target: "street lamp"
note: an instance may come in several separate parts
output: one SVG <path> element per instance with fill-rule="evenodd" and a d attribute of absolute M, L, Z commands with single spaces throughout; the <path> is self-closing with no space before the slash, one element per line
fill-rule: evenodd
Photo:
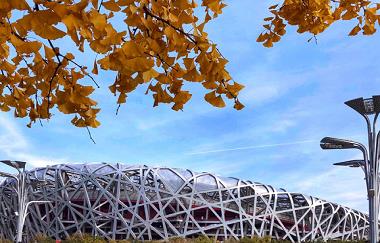
<path fill-rule="evenodd" d="M 351 149 L 355 148 L 361 150 L 363 154 L 363 160 L 354 160 L 336 163 L 334 165 L 354 167 L 360 167 L 364 169 L 369 205 L 369 220 L 370 228 L 369 237 L 370 243 L 377 243 L 378 239 L 378 233 L 379 189 L 379 180 L 378 175 L 380 148 L 380 132 L 376 134 L 376 122 L 380 112 L 380 96 L 373 96 L 366 99 L 362 98 L 358 98 L 345 102 L 345 104 L 356 111 L 365 119 L 367 127 L 368 143 L 368 149 L 362 144 L 349 140 L 326 137 L 322 139 L 320 145 L 322 149 Z M 369 115 L 374 115 L 372 122 L 372 124 Z"/>
<path fill-rule="evenodd" d="M 23 230 L 26 218 L 28 214 L 28 207 L 33 203 L 47 203 L 51 201 L 28 201 L 27 189 L 25 181 L 26 177 L 25 168 L 26 162 L 20 161 L 0 160 L 0 163 L 10 166 L 18 171 L 18 175 L 14 175 L 4 172 L 0 172 L 0 177 L 5 177 L 12 178 L 16 180 L 16 185 L 15 192 L 17 196 L 18 204 L 18 211 L 14 212 L 17 218 L 17 224 L 16 241 L 17 243 L 22 242 L 22 238 Z"/>

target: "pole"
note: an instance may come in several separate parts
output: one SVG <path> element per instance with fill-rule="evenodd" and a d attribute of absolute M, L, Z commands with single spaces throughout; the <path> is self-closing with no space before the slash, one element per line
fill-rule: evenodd
<path fill-rule="evenodd" d="M 26 184 L 25 182 L 26 178 L 25 169 L 21 170 L 23 171 L 19 171 L 18 187 L 18 203 L 19 203 L 18 207 L 17 228 L 16 237 L 16 241 L 17 243 L 21 243 L 23 239 L 23 231 L 26 219 L 28 213 L 28 209 L 31 204 L 34 203 L 38 204 L 39 203 L 48 203 L 51 201 L 28 201 L 28 197 Z"/>
<path fill-rule="evenodd" d="M 25 175 L 24 171 L 19 171 L 19 178 L 20 176 L 18 183 L 18 194 L 19 198 L 18 199 L 19 203 L 18 208 L 17 229 L 16 240 L 17 243 L 21 243 L 22 242 L 23 230 L 25 220 L 25 216 L 26 210 L 25 211 L 26 195 L 27 197 L 25 190 Z"/>
<path fill-rule="evenodd" d="M 26 162 L 20 161 L 0 160 L 0 163 L 2 163 L 11 167 L 17 170 L 18 172 L 18 176 L 11 175 L 7 173 L 0 172 L 0 176 L 2 176 L 11 177 L 15 179 L 17 183 L 16 187 L 17 200 L 18 204 L 17 211 L 18 209 L 17 216 L 17 230 L 15 240 L 15 242 L 19 243 L 22 242 L 23 230 L 24 225 L 27 213 L 27 208 L 29 205 L 29 203 L 27 203 L 28 197 L 25 184 L 26 175 L 25 172 L 25 168 Z"/>
<path fill-rule="evenodd" d="M 378 172 L 379 168 L 378 159 L 378 154 L 379 150 L 376 133 L 376 123 L 379 115 L 378 111 L 375 115 L 373 122 L 372 133 L 372 161 L 374 169 L 373 173 L 374 193 L 374 237 L 375 242 L 378 242 L 379 232 L 378 226 L 379 208 L 379 200 L 378 202 L 379 194 L 379 183 Z"/>
<path fill-rule="evenodd" d="M 376 163 L 377 165 L 376 152 L 376 138 L 374 137 L 375 131 L 375 127 L 376 119 L 378 115 L 377 114 L 375 118 L 372 127 L 368 116 L 364 115 L 362 116 L 365 118 L 367 125 L 368 145 L 369 155 L 368 153 L 369 169 L 369 173 L 368 177 L 369 181 L 368 185 L 367 190 L 369 205 L 369 226 L 370 230 L 369 235 L 369 243 L 378 243 L 378 230 L 377 221 L 378 204 L 376 199 L 378 198 L 377 173 L 377 168 Z"/>

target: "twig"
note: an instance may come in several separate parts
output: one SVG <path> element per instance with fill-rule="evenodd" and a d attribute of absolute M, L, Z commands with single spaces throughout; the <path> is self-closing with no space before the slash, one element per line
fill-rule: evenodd
<path fill-rule="evenodd" d="M 49 38 L 48 41 L 50 46 L 53 50 L 60 64 L 61 62 L 60 56 L 61 57 L 72 63 L 78 67 L 82 70 L 83 68 L 83 66 L 74 61 L 75 60 L 70 59 L 63 55 L 58 51 L 56 51 L 55 47 Z M 83 73 L 92 80 L 97 87 L 97 88 L 101 88 L 100 87 L 93 77 L 89 74 L 86 72 Z"/>
<path fill-rule="evenodd" d="M 11 93 L 12 93 L 12 88 L 8 85 L 6 86 Z"/>
<path fill-rule="evenodd" d="M 39 110 L 38 105 L 39 107 L 37 92 L 36 91 L 35 96 L 36 108 L 38 114 L 39 112 Z M 38 119 L 41 127 L 43 127 L 43 125 L 40 116 Z"/>
<path fill-rule="evenodd" d="M 102 8 L 103 0 L 101 0 L 101 2 L 100 3 L 97 11 L 100 12 L 101 6 Z"/>
<path fill-rule="evenodd" d="M 60 53 L 58 51 L 57 53 L 55 47 L 49 38 L 48 41 L 48 42 L 54 53 L 58 61 L 58 62 L 62 62 L 61 61 L 59 57 Z"/>
<path fill-rule="evenodd" d="M 167 20 L 155 15 L 151 12 L 150 12 L 146 6 L 144 6 L 143 9 L 147 15 L 148 15 L 161 21 L 174 29 L 187 37 L 195 44 L 197 44 L 197 41 L 195 40 L 193 35 L 185 32 L 185 31 L 180 28 L 176 27 Z"/>
<path fill-rule="evenodd" d="M 11 94 L 13 90 L 12 89 L 9 85 L 8 83 L 6 86 L 8 89 Z M 1 70 L 1 74 L 5 77 L 5 74 L 3 70 Z"/>
<path fill-rule="evenodd" d="M 49 109 L 50 111 L 50 97 L 52 89 L 52 83 L 54 79 L 57 74 L 59 69 L 62 64 L 60 61 L 55 69 L 53 74 L 49 82 L 49 88 L 47 96 L 47 111 L 48 115 L 50 114 Z"/>
<path fill-rule="evenodd" d="M 49 90 L 47 96 L 47 111 L 48 115 L 50 114 L 49 109 L 50 111 L 50 97 L 52 90 L 52 83 L 55 77 L 58 73 L 58 71 L 60 67 L 62 64 L 61 60 L 59 56 L 59 52 L 57 52 L 55 47 L 51 41 L 52 40 L 48 39 L 48 42 L 53 51 L 54 52 L 58 62 L 58 64 L 54 71 L 54 72 L 49 82 Z"/>
<path fill-rule="evenodd" d="M 121 107 L 121 104 L 118 104 L 118 106 L 116 110 L 116 115 L 118 115 L 120 107 Z"/>
<path fill-rule="evenodd" d="M 226 89 L 229 94 L 229 96 L 230 94 L 232 98 L 233 96 L 234 102 L 236 105 L 239 101 L 237 96 L 235 95 L 229 90 L 228 89 L 225 84 L 225 80 L 221 80 L 221 83 L 225 89 Z"/>
<path fill-rule="evenodd" d="M 177 70 L 173 65 L 169 65 L 159 54 L 153 55 L 149 54 L 151 53 L 145 52 L 144 53 L 154 58 L 156 57 L 157 58 L 163 63 L 167 65 L 169 69 L 170 68 L 171 68 L 178 72 L 178 68 Z M 164 68 L 165 69 L 165 73 L 167 73 L 166 69 Z"/>
<path fill-rule="evenodd" d="M 30 65 L 26 60 L 23 55 L 22 57 L 21 55 L 22 60 L 24 61 L 27 66 L 27 67 L 31 69 L 29 65 Z"/>
<path fill-rule="evenodd" d="M 84 67 L 73 60 L 68 58 L 60 53 L 57 54 L 62 57 L 68 61 L 72 63 L 82 70 Z M 89 74 L 86 72 L 83 73 L 92 80 L 97 87 L 97 88 L 101 88 L 100 87 L 93 77 Z"/>
<path fill-rule="evenodd" d="M 96 144 L 95 140 L 94 140 L 90 131 L 87 125 L 86 127 L 87 131 L 90 138 L 94 144 Z"/>

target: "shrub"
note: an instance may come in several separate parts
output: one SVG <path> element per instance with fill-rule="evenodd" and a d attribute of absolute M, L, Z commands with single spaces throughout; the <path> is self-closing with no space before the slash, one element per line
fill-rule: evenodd
<path fill-rule="evenodd" d="M 104 238 L 90 235 L 88 234 L 82 234 L 79 232 L 71 236 L 67 239 L 62 241 L 62 243 L 107 243 L 107 242 Z"/>
<path fill-rule="evenodd" d="M 177 237 L 172 237 L 168 239 L 168 242 L 171 243 L 187 243 L 188 241 L 187 239 L 182 237 L 176 236 Z"/>
<path fill-rule="evenodd" d="M 37 234 L 32 241 L 32 242 L 39 243 L 56 243 L 54 242 L 56 241 L 51 238 L 43 234 Z"/>
<path fill-rule="evenodd" d="M 192 239 L 192 241 L 194 243 L 214 243 L 215 241 L 215 239 L 211 237 L 210 239 L 209 237 L 205 235 L 201 235 L 197 237 L 198 238 Z"/>
<path fill-rule="evenodd" d="M 269 236 L 269 239 L 266 235 L 266 237 L 253 236 L 253 237 L 249 238 L 251 237 L 245 237 L 240 239 L 240 243 L 266 243 L 270 242 L 271 238 Z"/>
<path fill-rule="evenodd" d="M 0 239 L 0 243 L 12 243 L 13 241 L 6 239 Z"/>
<path fill-rule="evenodd" d="M 238 240 L 232 237 L 229 238 L 224 240 L 223 242 L 226 243 L 238 243 L 241 241 L 239 240 Z"/>
<path fill-rule="evenodd" d="M 261 242 L 263 243 L 267 243 L 271 242 L 272 238 L 271 236 L 265 236 L 261 238 Z"/>
<path fill-rule="evenodd" d="M 81 242 L 83 238 L 82 239 L 82 234 L 79 232 L 76 233 L 70 236 L 65 240 L 61 241 L 64 243 L 70 243 Z"/>
<path fill-rule="evenodd" d="M 291 241 L 290 240 L 280 239 L 273 239 L 272 238 L 271 243 L 291 243 Z"/>

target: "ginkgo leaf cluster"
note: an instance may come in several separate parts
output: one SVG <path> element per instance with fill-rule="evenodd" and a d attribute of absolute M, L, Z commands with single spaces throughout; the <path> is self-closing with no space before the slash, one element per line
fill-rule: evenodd
<path fill-rule="evenodd" d="M 173 110 L 182 110 L 184 106 L 192 97 L 191 92 L 184 88 L 187 82 L 200 83 L 207 91 L 204 100 L 216 107 L 224 107 L 226 98 L 233 100 L 235 109 L 241 110 L 244 106 L 238 101 L 238 95 L 243 86 L 234 81 L 226 69 L 227 61 L 219 51 L 216 45 L 209 39 L 205 29 L 207 23 L 218 16 L 226 5 L 222 0 L 135 0 L 0 0 L 0 110 L 5 111 L 14 111 L 15 117 L 29 117 L 30 125 L 40 119 L 51 119 L 51 110 L 56 108 L 60 112 L 73 115 L 72 123 L 79 127 L 96 127 L 100 125 L 97 116 L 99 109 L 96 101 L 90 97 L 97 86 L 108 86 L 112 94 L 117 96 L 118 105 L 125 103 L 129 94 L 141 85 L 146 85 L 148 94 L 152 94 L 155 106 L 164 103 L 170 104 Z M 89 68 L 77 62 L 75 56 L 68 51 L 74 48 L 85 54 L 90 51 L 97 57 Z M 97 76 L 100 71 L 114 71 L 115 81 L 97 80 Z M 68 39 L 72 46 L 57 46 L 56 41 L 63 38 Z M 196 8 L 203 8 L 205 14 L 195 15 Z M 115 26 L 115 16 L 124 21 Z"/>
<path fill-rule="evenodd" d="M 272 16 L 265 18 L 264 31 L 257 37 L 257 42 L 262 42 L 265 47 L 272 47 L 274 43 L 280 41 L 281 37 L 286 33 L 286 24 L 297 26 L 297 33 L 310 33 L 314 37 L 324 31 L 336 21 L 351 21 L 355 25 L 349 33 L 350 36 L 354 36 L 361 32 L 364 35 L 371 35 L 375 33 L 377 28 L 380 23 L 380 16 L 378 12 L 380 8 L 380 3 L 367 0 L 285 0 L 280 4 L 273 5 L 268 8 Z"/>

